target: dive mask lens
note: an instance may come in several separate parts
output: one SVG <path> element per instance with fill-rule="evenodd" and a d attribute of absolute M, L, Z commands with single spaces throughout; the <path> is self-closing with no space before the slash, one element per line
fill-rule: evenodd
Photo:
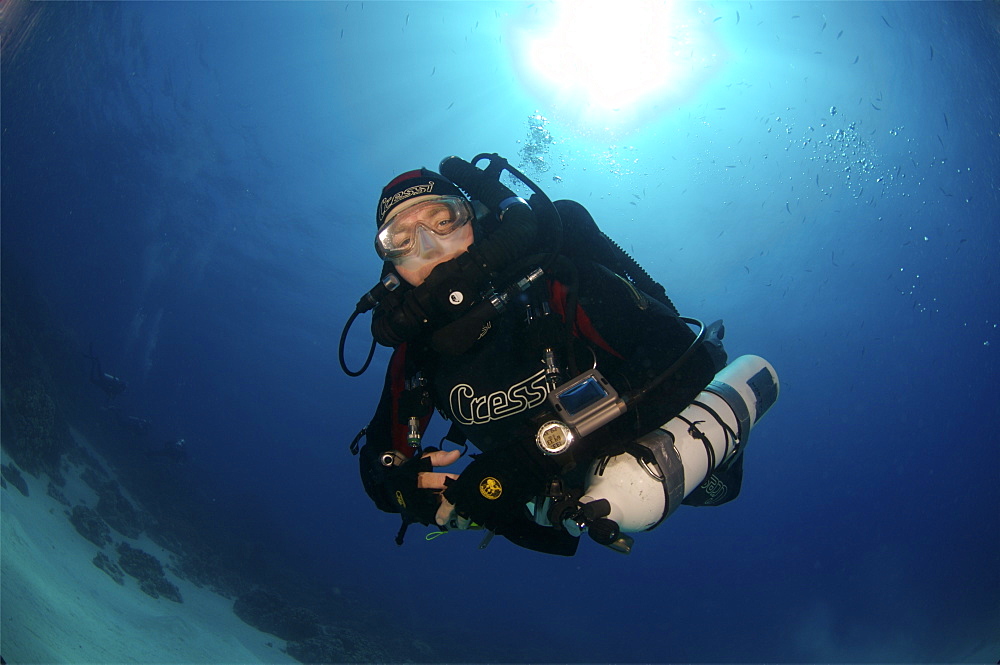
<path fill-rule="evenodd" d="M 468 202 L 460 197 L 450 196 L 432 196 L 416 202 L 393 214 L 378 231 L 375 241 L 376 251 L 383 260 L 398 259 L 411 253 L 417 245 L 416 240 L 417 228 L 421 226 L 439 236 L 446 236 L 468 223 L 472 216 L 472 211 Z"/>

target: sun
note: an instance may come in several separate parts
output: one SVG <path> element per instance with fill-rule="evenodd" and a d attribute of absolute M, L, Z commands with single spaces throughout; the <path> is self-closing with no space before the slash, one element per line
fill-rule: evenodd
<path fill-rule="evenodd" d="M 558 0 L 544 5 L 534 5 L 521 17 L 513 40 L 518 70 L 524 83 L 547 106 L 579 123 L 623 126 L 640 124 L 659 114 L 667 112 L 680 101 L 694 94 L 720 61 L 719 49 L 695 3 L 642 0 Z"/>

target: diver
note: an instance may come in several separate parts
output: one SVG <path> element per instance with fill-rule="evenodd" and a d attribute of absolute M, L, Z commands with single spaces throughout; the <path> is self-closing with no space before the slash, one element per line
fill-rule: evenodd
<path fill-rule="evenodd" d="M 167 459 L 176 464 L 185 464 L 188 460 L 188 455 L 186 443 L 184 438 L 175 439 L 164 441 L 160 447 L 147 451 L 147 457 L 162 457 Z"/>
<path fill-rule="evenodd" d="M 131 434 L 133 439 L 138 439 L 143 438 L 148 434 L 152 427 L 151 421 L 135 416 L 126 416 L 120 406 L 116 405 L 108 405 L 102 408 L 102 411 L 108 415 L 109 422 L 115 426 Z"/>
<path fill-rule="evenodd" d="M 341 366 L 352 377 L 367 370 L 376 343 L 394 348 L 375 415 L 350 445 L 359 458 L 363 487 L 380 510 L 402 514 L 399 545 L 409 524 L 434 525 L 442 530 L 485 528 L 483 547 L 495 533 L 520 546 L 551 554 L 574 555 L 582 532 L 617 551 L 628 552 L 633 542 L 628 533 L 654 528 L 680 505 L 720 505 L 736 498 L 741 489 L 745 443 L 750 429 L 777 397 L 777 378 L 765 360 L 747 355 L 728 369 L 721 320 L 708 326 L 679 315 L 663 288 L 600 230 L 585 207 L 569 199 L 554 202 L 499 155 L 480 155 L 470 163 L 453 156 L 442 161 L 439 173 L 422 168 L 401 174 L 384 187 L 377 205 L 375 249 L 383 263 L 381 280 L 358 304 L 341 337 Z M 473 444 L 480 451 L 460 473 L 446 471 L 462 454 L 424 445 L 421 439 L 435 408 L 452 424 L 445 439 L 459 445 Z M 361 371 L 349 371 L 343 359 L 344 339 L 356 316 L 372 309 L 372 348 Z M 499 181 L 504 170 L 534 191 L 527 201 Z M 487 159 L 485 171 L 475 164 Z"/>
<path fill-rule="evenodd" d="M 137 439 L 145 437 L 150 431 L 152 424 L 149 420 L 134 416 L 121 416 L 119 419 L 119 425 L 132 434 L 133 438 Z"/>
<path fill-rule="evenodd" d="M 126 382 L 119 378 L 104 372 L 101 367 L 100 361 L 93 353 L 93 349 L 91 344 L 89 354 L 84 354 L 91 362 L 89 380 L 98 387 L 106 394 L 108 404 L 114 398 L 121 394 L 125 391 L 127 386 Z"/>

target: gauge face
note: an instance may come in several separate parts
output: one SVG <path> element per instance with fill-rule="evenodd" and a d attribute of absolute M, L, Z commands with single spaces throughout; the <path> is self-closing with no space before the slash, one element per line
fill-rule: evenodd
<path fill-rule="evenodd" d="M 545 454 L 550 455 L 555 455 L 565 452 L 572 444 L 574 437 L 572 432 L 566 424 L 559 421 L 549 421 L 541 426 L 536 435 L 536 443 L 541 451 Z"/>

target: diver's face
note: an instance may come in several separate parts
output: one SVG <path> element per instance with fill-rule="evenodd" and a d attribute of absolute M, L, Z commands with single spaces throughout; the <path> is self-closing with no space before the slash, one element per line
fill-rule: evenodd
<path fill-rule="evenodd" d="M 414 235 L 415 249 L 410 254 L 393 260 L 396 270 L 403 279 L 413 286 L 420 286 L 435 267 L 464 253 L 474 242 L 473 228 L 471 224 L 465 224 L 447 235 L 442 236 L 428 230 L 423 223 L 415 226 Z"/>

